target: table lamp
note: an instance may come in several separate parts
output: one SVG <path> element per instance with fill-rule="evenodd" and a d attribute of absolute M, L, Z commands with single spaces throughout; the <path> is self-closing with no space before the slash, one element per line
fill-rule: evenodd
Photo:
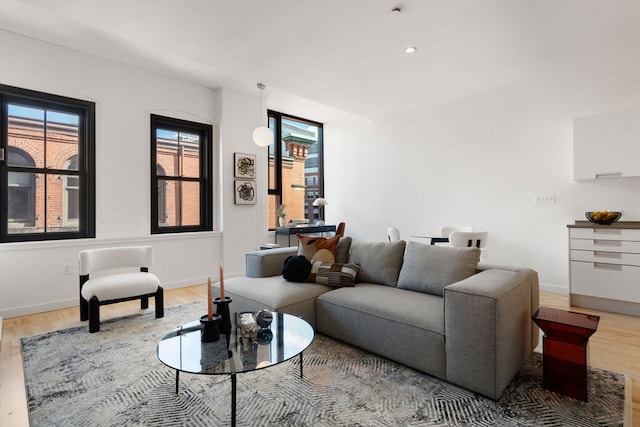
<path fill-rule="evenodd" d="M 318 198 L 313 201 L 313 206 L 318 206 L 318 215 L 320 217 L 316 220 L 316 224 L 319 225 L 324 225 L 324 206 L 328 205 L 327 199 L 323 198 Z"/>

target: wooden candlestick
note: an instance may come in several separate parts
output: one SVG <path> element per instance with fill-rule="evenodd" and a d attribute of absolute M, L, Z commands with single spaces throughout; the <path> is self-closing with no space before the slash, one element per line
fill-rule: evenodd
<path fill-rule="evenodd" d="M 220 268 L 220 273 L 219 271 L 220 279 L 220 299 L 221 301 L 225 301 L 224 286 L 224 282 L 223 267 L 221 263 Z"/>
<path fill-rule="evenodd" d="M 210 322 L 213 318 L 213 303 L 212 292 L 211 283 L 211 279 L 209 276 L 207 286 L 207 292 L 208 312 L 208 319 Z"/>

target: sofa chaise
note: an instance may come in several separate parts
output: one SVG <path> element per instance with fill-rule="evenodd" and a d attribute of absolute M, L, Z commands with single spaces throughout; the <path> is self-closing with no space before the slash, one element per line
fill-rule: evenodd
<path fill-rule="evenodd" d="M 233 311 L 256 311 L 264 308 L 300 316 L 309 322 L 317 332 L 351 344 L 496 400 L 537 345 L 539 331 L 530 318 L 539 306 L 538 275 L 533 269 L 479 265 L 479 248 L 456 248 L 412 242 L 364 242 L 343 236 L 335 249 L 335 262 L 358 266 L 358 272 L 351 286 L 333 286 L 317 283 L 298 283 L 285 280 L 282 275 L 285 259 L 299 252 L 296 247 L 256 251 L 246 254 L 246 277 L 225 279 L 225 294 L 233 298 Z"/>

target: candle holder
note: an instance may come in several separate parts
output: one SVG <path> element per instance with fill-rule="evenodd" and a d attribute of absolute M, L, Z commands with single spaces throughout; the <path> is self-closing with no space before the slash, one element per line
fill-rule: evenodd
<path fill-rule="evenodd" d="M 214 342 L 219 340 L 220 336 L 218 326 L 221 316 L 218 314 L 214 314 L 211 320 L 208 319 L 208 313 L 200 317 L 200 322 L 202 326 L 201 333 L 201 342 Z"/>
<path fill-rule="evenodd" d="M 223 302 L 218 296 L 213 302 L 216 306 L 216 313 L 220 315 L 221 318 L 218 324 L 218 329 L 221 334 L 229 335 L 231 332 L 231 321 L 230 317 L 229 304 L 232 300 L 230 297 L 225 297 Z"/>

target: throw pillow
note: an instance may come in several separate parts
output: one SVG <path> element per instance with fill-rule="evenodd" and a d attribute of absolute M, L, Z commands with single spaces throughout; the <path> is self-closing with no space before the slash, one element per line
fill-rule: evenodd
<path fill-rule="evenodd" d="M 480 255 L 480 248 L 457 248 L 413 242 L 408 242 L 404 258 L 404 263 L 401 270 L 397 287 L 440 296 L 444 295 L 444 287 L 469 277 L 476 273 Z"/>
<path fill-rule="evenodd" d="M 318 260 L 332 263 L 336 261 L 336 256 L 335 254 L 337 245 L 341 237 L 340 234 L 330 238 L 318 237 L 305 237 L 299 234 L 298 235 L 298 255 L 303 255 L 311 261 Z"/>
<path fill-rule="evenodd" d="M 298 282 L 305 282 L 309 276 L 311 272 L 311 262 L 305 257 L 301 255 L 297 256 L 292 255 L 287 257 L 284 263 L 282 273 L 284 278 L 289 281 Z"/>
<path fill-rule="evenodd" d="M 354 239 L 351 245 L 351 252 L 349 258 L 349 263 L 358 263 L 360 266 L 357 276 L 357 282 L 367 282 L 392 286 L 396 286 L 398 282 L 398 278 L 403 261 L 403 256 L 406 244 L 404 240 L 392 242 L 366 242 L 358 241 Z"/>
<path fill-rule="evenodd" d="M 351 287 L 355 286 L 355 279 L 359 269 L 359 265 L 354 263 L 353 264 L 337 263 L 325 263 L 321 261 L 314 261 L 312 264 L 311 273 L 308 279 L 308 281 L 335 287 Z"/>

